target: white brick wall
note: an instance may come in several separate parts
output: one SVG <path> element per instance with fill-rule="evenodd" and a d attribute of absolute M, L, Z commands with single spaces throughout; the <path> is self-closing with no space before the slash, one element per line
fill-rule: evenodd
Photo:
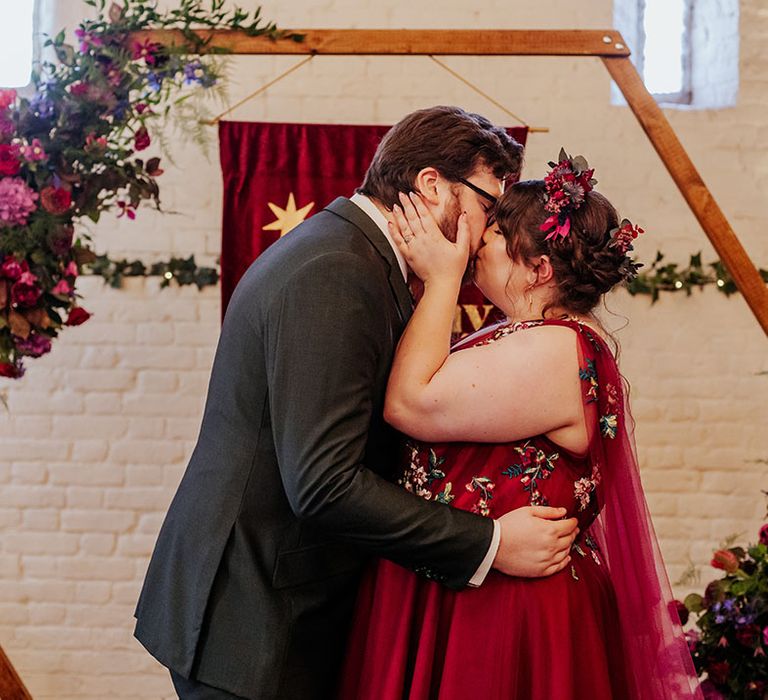
<path fill-rule="evenodd" d="M 172 698 L 168 676 L 131 637 L 133 608 L 155 536 L 196 439 L 218 327 L 218 289 L 160 289 L 158 280 L 129 280 L 120 292 L 85 278 L 79 288 L 94 318 L 80 328 L 66 329 L 48 357 L 31 363 L 26 378 L 6 385 L 10 411 L 0 417 L 0 640 L 36 698 Z M 765 507 L 758 489 L 767 488 L 766 391 L 768 380 L 764 337 L 739 296 L 729 299 L 712 290 L 691 297 L 665 296 L 657 305 L 619 293 L 609 300 L 608 324 L 622 329 L 623 368 L 632 385 L 639 453 L 651 510 L 673 580 L 691 561 L 706 568 L 711 549 L 732 532 L 753 538 Z M 600 190 L 648 230 L 638 249 L 647 258 L 660 248 L 676 262 L 700 248 L 710 260 L 711 248 L 627 108 L 609 106 L 609 80 L 597 59 L 533 58 L 447 58 L 448 62 L 532 123 L 551 127 L 550 133 L 530 136 L 526 174 L 537 177 L 561 144 L 586 155 L 597 170 Z M 758 0 L 741 3 L 742 77 L 737 107 L 717 112 L 669 112 L 672 124 L 752 257 L 768 266 L 764 193 L 768 186 L 768 146 L 762 136 L 768 124 L 765 107 L 768 17 Z M 320 58 L 236 113 L 234 118 L 328 122 L 391 123 L 413 108 L 436 103 L 458 103 L 504 123 L 505 116 L 434 66 L 427 58 Z M 598 28 L 610 25 L 612 10 L 609 1 L 577 5 L 561 0 L 543 5 L 495 0 L 432 3 L 358 0 L 266 2 L 265 15 L 288 27 L 419 27 Z M 218 255 L 221 187 L 215 142 L 208 163 L 198 150 L 176 139 L 172 148 L 177 167 L 168 164 L 161 180 L 164 205 L 178 215 L 141 211 L 135 222 L 106 220 L 93 230 L 97 251 L 151 260 L 193 252 L 205 263 Z M 236 61 L 230 95 L 232 102 L 298 59 L 250 57 Z M 52 29 L 77 23 L 77 2 L 46 0 Z"/>

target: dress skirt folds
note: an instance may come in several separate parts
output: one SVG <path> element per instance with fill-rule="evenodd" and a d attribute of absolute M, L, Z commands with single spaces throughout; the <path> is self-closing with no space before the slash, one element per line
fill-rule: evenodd
<path fill-rule="evenodd" d="M 573 328 L 578 339 L 579 371 L 591 443 L 586 455 L 573 455 L 543 436 L 506 444 L 468 443 L 427 444 L 410 442 L 400 484 L 415 495 L 493 518 L 526 504 L 564 507 L 579 520 L 580 533 L 571 551 L 571 563 L 556 575 L 538 579 L 511 578 L 491 570 L 482 586 L 456 591 L 446 588 L 428 571 L 413 572 L 383 559 L 371 565 L 361 585 L 338 695 L 343 700 L 470 700 L 677 700 L 702 697 L 674 607 L 642 493 L 631 438 L 631 421 L 614 357 L 603 340 L 585 325 L 567 320 L 498 325 L 458 348 L 494 342 L 508 334 L 548 322 Z"/>

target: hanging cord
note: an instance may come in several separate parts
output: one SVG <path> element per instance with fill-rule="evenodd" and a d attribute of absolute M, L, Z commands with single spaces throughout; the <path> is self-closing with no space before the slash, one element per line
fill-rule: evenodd
<path fill-rule="evenodd" d="M 265 91 L 269 88 L 285 78 L 292 73 L 311 61 L 315 56 L 314 52 L 270 81 L 263 85 L 253 92 L 245 97 L 229 108 L 212 119 L 203 121 L 202 123 L 211 126 L 215 126 L 227 115 L 237 108 Z"/>
<path fill-rule="evenodd" d="M 532 127 L 524 120 L 512 112 L 496 100 L 451 68 L 446 64 L 432 55 L 429 55 L 429 58 L 449 73 L 467 86 L 475 92 L 483 97 L 501 110 L 506 114 L 522 124 L 524 126 L 528 128 L 529 133 L 548 133 L 550 128 L 544 127 Z"/>

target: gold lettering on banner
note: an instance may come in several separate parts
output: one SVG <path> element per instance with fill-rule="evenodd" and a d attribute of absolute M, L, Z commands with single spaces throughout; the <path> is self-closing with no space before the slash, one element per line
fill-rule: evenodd
<path fill-rule="evenodd" d="M 457 304 L 455 308 L 454 320 L 453 321 L 452 333 L 454 336 L 458 334 L 459 335 L 464 332 L 463 325 L 462 310 L 462 306 Z"/>
<path fill-rule="evenodd" d="M 475 331 L 479 329 L 484 325 L 493 309 L 493 305 L 488 304 L 482 305 L 466 304 L 461 306 L 468 319 L 472 326 L 472 330 Z"/>

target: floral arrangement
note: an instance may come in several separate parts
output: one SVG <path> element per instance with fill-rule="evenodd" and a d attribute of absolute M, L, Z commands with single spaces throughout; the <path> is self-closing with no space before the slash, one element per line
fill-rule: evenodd
<path fill-rule="evenodd" d="M 561 147 L 557 163 L 549 161 L 548 166 L 553 169 L 546 175 L 544 180 L 547 196 L 545 208 L 551 215 L 540 227 L 540 231 L 549 232 L 545 240 L 558 237 L 564 238 L 570 233 L 570 213 L 578 209 L 584 201 L 585 196 L 592 190 L 597 182 L 593 177 L 594 169 L 590 169 L 586 160 L 583 156 L 570 157 Z"/>
<path fill-rule="evenodd" d="M 97 223 L 102 212 L 116 210 L 118 217 L 134 220 L 140 203 L 147 200 L 160 210 L 158 178 L 163 172 L 159 157 L 140 158 L 153 142 L 149 129 L 162 122 L 173 105 L 181 106 L 196 91 L 213 89 L 220 80 L 220 64 L 197 56 L 208 52 L 208 39 L 197 34 L 194 29 L 234 29 L 253 35 L 286 36 L 272 24 L 263 22 L 259 11 L 223 10 L 224 0 L 181 0 L 178 7 L 160 14 L 155 0 L 124 0 L 107 8 L 105 0 L 83 0 L 98 11 L 96 19 L 83 21 L 75 31 L 77 47 L 66 44 L 64 31 L 44 43 L 54 53 L 56 61 L 42 61 L 32 74 L 34 93 L 29 98 L 10 90 L 0 90 L 0 376 L 15 378 L 24 375 L 24 358 L 35 358 L 47 353 L 62 327 L 83 324 L 91 315 L 77 303 L 76 282 L 85 265 L 96 260 L 85 234 L 76 235 L 76 225 L 85 218 Z M 165 46 L 148 40 L 137 42 L 131 32 L 147 29 L 180 29 L 185 42 Z"/>
<path fill-rule="evenodd" d="M 696 628 L 687 632 L 689 646 L 699 675 L 707 674 L 702 686 L 707 698 L 716 699 L 763 700 L 768 697 L 768 523 L 760 528 L 758 543 L 745 550 L 740 547 L 726 547 L 715 552 L 710 565 L 726 573 L 723 577 L 708 584 L 703 595 L 690 594 L 680 606 L 681 620 L 686 624 L 689 612 L 697 615 Z"/>

